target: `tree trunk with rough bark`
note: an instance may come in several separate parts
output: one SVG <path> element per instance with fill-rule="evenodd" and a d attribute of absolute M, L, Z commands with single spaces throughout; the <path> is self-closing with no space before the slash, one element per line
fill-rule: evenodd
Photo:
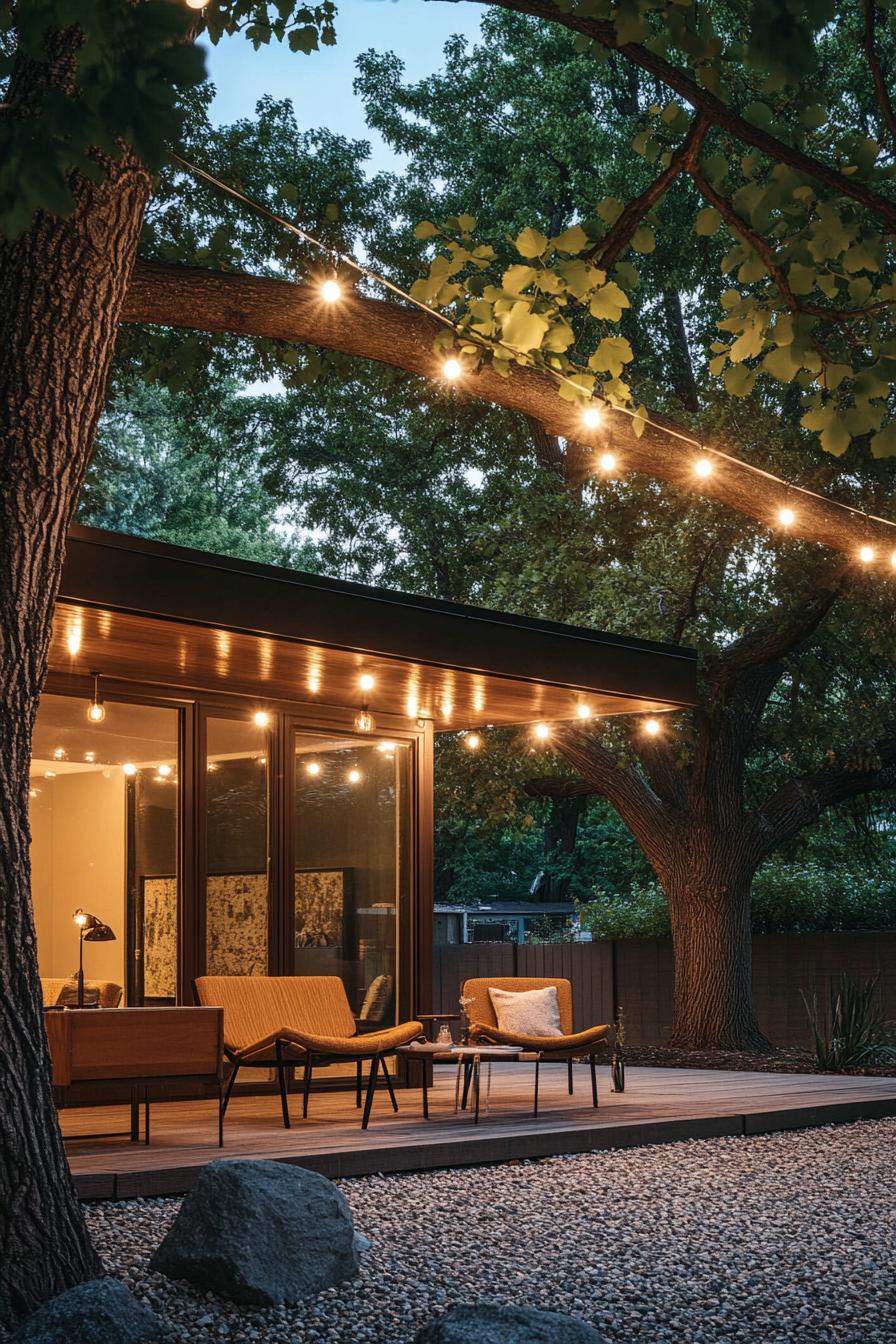
<path fill-rule="evenodd" d="M 62 568 L 66 535 L 82 484 L 103 403 L 120 313 L 132 270 L 150 181 L 143 167 L 125 155 L 102 183 L 73 182 L 77 208 L 67 219 L 39 215 L 25 236 L 0 244 L 0 736 L 0 1248 L 0 1322 L 13 1325 L 45 1299 L 100 1271 L 68 1171 L 54 1104 L 37 966 L 30 888 L 28 794 L 32 731 L 45 674 L 53 613 Z M 8 102 L 27 101 L 33 89 L 64 78 L 72 50 L 71 34 L 50 37 L 51 61 L 44 67 L 21 61 L 13 78 Z"/>
<path fill-rule="evenodd" d="M 705 830 L 683 836 L 664 863 L 664 890 L 668 901 L 675 963 L 672 1045 L 685 1049 L 763 1050 L 770 1046 L 758 1024 L 753 1001 L 752 974 L 751 888 L 754 866 L 735 836 L 723 837 Z"/>

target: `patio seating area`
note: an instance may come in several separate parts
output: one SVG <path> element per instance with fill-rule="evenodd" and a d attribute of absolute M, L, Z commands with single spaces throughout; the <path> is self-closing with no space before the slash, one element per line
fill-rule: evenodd
<path fill-rule="evenodd" d="M 370 1130 L 361 1132 L 353 1091 L 319 1092 L 306 1120 L 301 1120 L 301 1096 L 295 1091 L 289 1098 L 294 1126 L 285 1131 L 275 1097 L 234 1095 L 227 1113 L 224 1157 L 266 1157 L 294 1162 L 333 1177 L 420 1170 L 582 1152 L 685 1139 L 752 1134 L 896 1114 L 896 1079 L 637 1068 L 628 1069 L 625 1094 L 611 1093 L 609 1069 L 598 1068 L 600 1109 L 592 1110 L 588 1065 L 574 1065 L 575 1094 L 568 1096 L 566 1065 L 542 1067 L 540 1113 L 532 1118 L 532 1063 L 505 1063 L 494 1071 L 489 1107 L 475 1126 L 471 1112 L 455 1111 L 455 1069 L 436 1065 L 427 1121 L 422 1118 L 420 1092 L 415 1086 L 398 1092 L 399 1112 L 394 1115 L 385 1088 L 377 1091 Z M 149 1148 L 122 1138 L 79 1140 L 77 1136 L 128 1127 L 127 1107 L 86 1108 L 62 1112 L 61 1119 L 71 1169 L 82 1199 L 117 1199 L 181 1193 L 192 1185 L 200 1169 L 221 1155 L 216 1143 L 216 1099 L 158 1103 L 153 1106 L 153 1142 Z"/>

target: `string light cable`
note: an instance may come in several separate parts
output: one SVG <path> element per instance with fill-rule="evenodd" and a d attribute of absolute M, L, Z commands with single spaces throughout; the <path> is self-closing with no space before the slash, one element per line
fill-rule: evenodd
<path fill-rule="evenodd" d="M 514 361 L 533 371 L 549 374 L 558 384 L 568 384 L 580 397 L 584 390 L 572 377 L 550 367 L 537 365 L 524 354 L 497 338 L 489 338 L 462 329 L 455 320 L 431 307 L 379 272 L 359 262 L 351 255 L 331 246 L 242 191 L 194 164 L 173 150 L 168 150 L 170 159 L 182 169 L 297 237 L 300 241 L 374 285 L 378 285 L 450 330 L 457 341 L 479 347 L 485 354 L 500 349 L 513 356 Z M 646 422 L 652 430 L 672 438 L 694 450 L 697 455 L 692 465 L 694 473 L 703 480 L 709 477 L 716 462 L 729 464 L 775 485 L 782 493 L 783 499 L 799 496 L 845 512 L 855 518 L 890 529 L 896 547 L 896 523 L 837 500 L 831 500 L 806 487 L 787 482 L 770 471 L 706 444 L 702 440 L 649 417 Z M 589 429 L 600 423 L 600 413 L 608 402 L 593 399 L 583 410 L 583 420 Z M 778 522 L 787 528 L 798 520 L 795 512 L 785 507 L 778 509 Z M 446 377 L 453 382 L 464 370 L 456 356 L 446 358 L 446 365 L 452 366 Z M 623 406 L 613 405 L 614 412 L 643 421 L 643 414 Z M 862 563 L 867 564 L 868 547 L 861 547 L 859 553 Z M 889 559 L 896 570 L 895 549 Z"/>

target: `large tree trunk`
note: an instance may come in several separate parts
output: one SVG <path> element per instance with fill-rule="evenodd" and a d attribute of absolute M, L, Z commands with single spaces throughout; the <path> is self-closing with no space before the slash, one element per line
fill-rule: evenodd
<path fill-rule="evenodd" d="M 0 1322 L 14 1324 L 43 1300 L 96 1273 L 99 1268 L 71 1182 L 53 1104 L 47 1044 L 43 1024 L 30 893 L 28 779 L 33 723 L 45 674 L 52 617 L 63 561 L 66 534 L 84 476 L 103 403 L 118 322 L 136 251 L 150 180 L 143 167 L 125 155 L 100 185 L 75 181 L 76 210 L 69 218 L 38 217 L 30 231 L 15 242 L 0 243 L 0 752 L 0 1226 Z M 35 84 L 64 75 L 65 43 L 60 38 L 48 68 L 22 62 L 14 77 L 8 101 L 26 100 Z"/>
<path fill-rule="evenodd" d="M 754 868 L 738 837 L 701 830 L 684 838 L 680 849 L 664 867 L 664 887 L 669 905 L 675 965 L 673 1028 L 670 1044 L 685 1049 L 722 1049 L 756 1051 L 770 1048 L 754 1012 L 752 982 L 751 885 Z"/>

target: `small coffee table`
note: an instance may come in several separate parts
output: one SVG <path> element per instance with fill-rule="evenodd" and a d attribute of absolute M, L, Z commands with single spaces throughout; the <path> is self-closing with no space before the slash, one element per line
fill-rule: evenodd
<path fill-rule="evenodd" d="M 485 1113 L 489 1110 L 492 1063 L 517 1061 L 523 1053 L 522 1049 L 510 1046 L 480 1045 L 446 1047 L 430 1042 L 397 1047 L 396 1053 L 405 1059 L 417 1059 L 421 1066 L 421 1088 L 423 1117 L 429 1119 L 427 1062 L 457 1063 L 454 1110 L 466 1109 L 467 1098 L 472 1085 L 474 1125 L 479 1123 L 481 1091 L 481 1064 L 486 1063 L 486 1078 Z M 463 1096 L 460 1095 L 463 1076 Z"/>

